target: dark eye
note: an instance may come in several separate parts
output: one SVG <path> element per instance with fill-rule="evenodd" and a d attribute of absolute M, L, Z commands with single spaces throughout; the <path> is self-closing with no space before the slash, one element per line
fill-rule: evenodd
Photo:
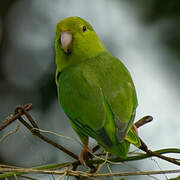
<path fill-rule="evenodd" d="M 82 30 L 84 33 L 87 29 L 86 26 L 82 26 Z"/>

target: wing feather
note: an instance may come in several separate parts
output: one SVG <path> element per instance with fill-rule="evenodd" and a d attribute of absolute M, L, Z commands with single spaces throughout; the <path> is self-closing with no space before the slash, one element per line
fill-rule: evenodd
<path fill-rule="evenodd" d="M 98 85 L 97 80 L 91 72 L 84 71 L 82 68 L 69 68 L 66 72 L 62 72 L 58 82 L 58 92 L 59 100 L 64 110 L 71 120 L 75 130 L 79 136 L 90 136 L 98 141 L 101 145 L 111 147 L 112 143 L 109 137 L 104 128 L 104 124 L 106 119 L 106 108 L 104 102 L 104 97 L 101 89 Z"/>

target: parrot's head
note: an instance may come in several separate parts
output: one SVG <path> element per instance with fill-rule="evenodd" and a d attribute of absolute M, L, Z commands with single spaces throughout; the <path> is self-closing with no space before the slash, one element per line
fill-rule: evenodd
<path fill-rule="evenodd" d="M 89 58 L 95 56 L 101 52 L 105 50 L 105 49 L 91 25 L 80 17 L 71 17 L 64 19 L 57 23 L 56 30 L 56 39 L 55 41 L 56 55 L 57 73 L 61 72 L 64 68 L 72 65 L 77 64 L 88 59 Z"/>

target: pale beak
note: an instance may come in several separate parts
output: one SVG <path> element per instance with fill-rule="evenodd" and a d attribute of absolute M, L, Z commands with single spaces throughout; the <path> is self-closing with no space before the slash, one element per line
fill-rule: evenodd
<path fill-rule="evenodd" d="M 65 32 L 61 32 L 61 46 L 65 53 L 69 54 L 70 52 L 71 54 L 72 42 L 72 35 L 71 31 L 63 31 Z"/>

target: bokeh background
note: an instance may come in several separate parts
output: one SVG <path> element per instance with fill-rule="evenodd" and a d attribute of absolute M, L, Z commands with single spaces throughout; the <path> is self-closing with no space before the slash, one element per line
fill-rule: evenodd
<path fill-rule="evenodd" d="M 113 0 L 109 1 L 101 0 L 93 0 L 89 1 L 79 0 L 55 0 L 51 1 L 45 0 L 0 0 L 0 119 L 1 123 L 13 110 L 16 105 L 30 103 L 34 104 L 31 113 L 36 121 L 40 128 L 62 134 L 66 136 L 74 137 L 78 139 L 71 127 L 69 121 L 58 104 L 55 81 L 55 53 L 54 49 L 55 29 L 56 23 L 63 18 L 70 16 L 79 16 L 91 23 L 107 49 L 115 56 L 122 60 L 131 73 L 136 86 L 139 103 L 136 120 L 145 115 L 151 115 L 155 118 L 153 122 L 143 127 L 139 130 L 139 134 L 152 150 L 171 147 L 180 148 L 180 132 L 179 128 L 180 118 L 180 1 L 176 0 L 152 0 L 148 1 L 136 0 L 132 1 L 128 0 Z M 52 163 L 64 162 L 72 160 L 70 157 L 38 139 L 31 134 L 21 125 L 19 131 L 15 134 L 7 138 L 4 142 L 0 144 L 0 163 L 7 163 L 21 166 L 28 167 Z M 167 162 L 154 158 L 151 159 L 111 166 L 113 172 L 121 171 L 177 169 L 178 167 Z M 45 133 L 52 139 L 70 149 L 75 153 L 78 154 L 81 148 L 79 144 L 72 140 Z M 149 176 L 127 177 L 128 180 L 137 179 L 166 179 L 177 175 L 159 175 L 157 176 Z M 0 132 L 0 137 L 10 130 L 16 128 L 17 122 L 12 124 L 9 128 Z M 46 176 L 39 176 L 39 179 L 53 179 L 52 175 Z M 96 144 L 92 139 L 91 144 Z M 108 171 L 105 167 L 103 171 Z"/>

